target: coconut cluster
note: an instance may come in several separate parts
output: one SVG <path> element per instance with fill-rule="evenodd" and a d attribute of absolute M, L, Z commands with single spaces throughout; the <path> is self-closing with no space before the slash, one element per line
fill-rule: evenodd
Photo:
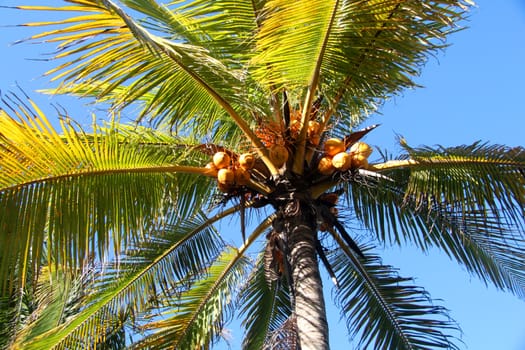
<path fill-rule="evenodd" d="M 250 180 L 250 171 L 253 167 L 255 163 L 255 158 L 253 154 L 249 153 L 242 153 L 235 161 L 227 152 L 219 151 L 214 154 L 212 161 L 205 166 L 217 179 L 218 188 L 223 192 L 229 192 L 237 187 L 244 186 L 248 184 Z"/>
<path fill-rule="evenodd" d="M 368 158 L 372 152 L 372 148 L 367 144 L 363 142 L 355 142 L 350 148 L 348 152 L 346 152 L 346 146 L 343 140 L 336 138 L 331 138 L 326 140 L 324 147 L 324 153 L 318 164 L 318 171 L 323 175 L 330 176 L 336 171 L 344 172 L 350 169 L 367 168 L 368 166 Z"/>
<path fill-rule="evenodd" d="M 310 120 L 308 123 L 307 132 L 307 140 L 311 145 L 316 146 L 320 144 L 322 129 L 321 125 L 318 121 L 314 120 Z M 299 135 L 301 124 L 301 115 L 300 111 L 292 111 L 290 118 L 290 134 L 292 139 L 296 139 Z"/>

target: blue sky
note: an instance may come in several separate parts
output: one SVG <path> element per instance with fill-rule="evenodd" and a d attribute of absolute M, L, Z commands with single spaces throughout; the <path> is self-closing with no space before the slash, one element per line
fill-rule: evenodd
<path fill-rule="evenodd" d="M 424 88 L 408 91 L 386 103 L 381 110 L 382 115 L 373 117 L 370 122 L 383 124 L 366 138 L 368 143 L 389 149 L 394 154 L 400 150 L 395 141 L 396 134 L 403 135 L 410 145 L 439 145 L 449 146 L 467 144 L 480 140 L 513 146 L 524 145 L 525 124 L 523 103 L 525 99 L 525 2 L 521 0 L 508 0 L 500 1 L 480 0 L 471 12 L 469 28 L 451 36 L 448 41 L 452 46 L 431 59 L 417 80 Z M 384 253 L 384 262 L 398 267 L 402 276 L 415 278 L 415 284 L 422 286 L 450 310 L 450 315 L 460 324 L 463 333 L 461 338 L 468 350 L 525 350 L 525 302 L 510 294 L 501 292 L 483 284 L 438 252 L 420 253 L 409 247 L 388 249 Z M 10 46 L 12 42 L 30 35 L 33 30 L 26 28 L 0 27 L 0 50 L 1 54 L 0 87 L 2 91 L 15 90 L 15 81 L 27 92 L 48 86 L 47 79 L 38 77 L 51 65 L 26 59 L 43 58 L 42 54 L 52 50 L 48 47 L 30 44 Z M 85 119 L 94 111 L 93 107 L 82 108 L 75 99 L 32 95 L 44 107 L 51 103 L 59 103 L 79 119 Z M 343 323 L 334 309 L 330 309 L 332 349 L 347 349 L 346 335 Z M 43 19 L 28 13 L 0 8 L 0 26 Z M 235 350 L 242 335 L 234 328 L 232 345 Z M 2 5 L 22 4 L 22 0 L 2 0 Z M 23 4 L 39 4 L 37 0 L 26 0 Z M 43 108 L 51 112 L 52 108 Z"/>

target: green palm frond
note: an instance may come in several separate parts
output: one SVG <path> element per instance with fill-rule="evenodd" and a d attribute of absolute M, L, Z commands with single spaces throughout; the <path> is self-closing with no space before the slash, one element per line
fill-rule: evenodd
<path fill-rule="evenodd" d="M 264 348 L 272 333 L 280 328 L 292 314 L 292 309 L 290 303 L 290 294 L 287 283 L 284 276 L 281 276 L 280 280 L 270 282 L 267 278 L 266 268 L 264 263 L 265 255 L 265 247 L 259 254 L 255 264 L 239 295 L 239 302 L 240 312 L 244 317 L 242 324 L 245 329 L 245 337 L 243 341 L 243 348 L 248 349 L 256 348 L 260 349 Z M 262 222 L 255 231 L 261 233 L 268 230 L 269 226 L 275 218 L 275 215 L 271 215 Z M 264 245 L 266 248 L 267 239 Z M 272 344 L 278 347 L 278 344 Z"/>
<path fill-rule="evenodd" d="M 243 256 L 243 252 L 230 248 L 223 253 L 207 270 L 203 277 L 199 279 L 186 290 L 181 292 L 177 298 L 166 301 L 166 307 L 161 320 L 155 320 L 152 314 L 153 319 L 142 327 L 151 334 L 133 346 L 140 348 L 146 347 L 165 348 L 193 348 L 207 346 L 217 338 L 223 329 L 225 320 L 230 317 L 233 305 L 234 296 L 251 262 Z"/>
<path fill-rule="evenodd" d="M 337 1 L 322 2 L 300 1 L 289 2 L 276 0 L 267 2 L 262 12 L 262 26 L 256 37 L 257 53 L 251 62 L 255 67 L 254 75 L 267 86 L 285 87 L 290 91 L 307 88 L 324 96 L 330 107 L 324 116 L 328 120 L 336 110 L 342 111 L 345 118 L 345 128 L 352 128 L 366 116 L 366 112 L 373 110 L 386 98 L 405 88 L 415 86 L 411 79 L 418 73 L 428 54 L 444 46 L 445 36 L 456 29 L 453 24 L 461 19 L 469 1 L 445 0 L 422 3 L 418 2 L 383 0 L 361 2 Z M 305 103 L 304 108 L 310 107 Z"/>
<path fill-rule="evenodd" d="M 206 0 L 201 0 L 182 3 L 161 4 L 152 0 L 126 0 L 125 2 L 129 7 L 148 16 L 143 19 L 147 27 L 166 34 L 177 40 L 196 46 L 205 47 L 210 54 L 231 68 L 240 66 L 245 63 L 251 53 L 252 42 L 251 38 L 256 29 L 256 20 L 257 14 L 260 10 L 255 2 L 246 0 L 232 1 L 227 0 L 210 2 Z"/>
<path fill-rule="evenodd" d="M 162 224 L 164 215 L 171 206 L 178 207 L 183 215 L 190 213 L 205 202 L 213 184 L 206 176 L 195 176 L 190 173 L 206 175 L 204 168 L 190 165 L 174 165 L 178 163 L 188 164 L 205 163 L 203 156 L 187 147 L 178 147 L 173 143 L 161 148 L 138 142 L 139 135 L 127 142 L 120 136 L 116 127 L 102 130 L 94 126 L 94 132 L 90 134 L 75 128 L 66 120 L 61 121 L 62 134 L 58 133 L 39 110 L 33 105 L 35 112 L 21 102 L 17 109 L 11 110 L 13 117 L 4 110 L 0 110 L 0 169 L 0 203 L 5 210 L 0 218 L 1 236 L 0 273 L 3 289 L 10 283 L 25 283 L 25 276 L 30 269 L 37 272 L 45 253 L 47 263 L 54 263 L 79 268 L 90 253 L 102 255 L 110 249 L 119 253 L 121 244 L 136 240 L 148 229 Z M 168 138 L 161 136 L 158 141 L 166 142 Z"/>
<path fill-rule="evenodd" d="M 266 148 L 252 130 L 256 108 L 248 103 L 253 88 L 243 87 L 243 72 L 233 69 L 211 55 L 205 46 L 196 46 L 175 39 L 171 36 L 160 36 L 150 30 L 127 14 L 125 10 L 110 0 L 94 1 L 82 1 L 81 6 L 68 8 L 72 11 L 86 12 L 89 14 L 55 22 L 34 23 L 26 25 L 66 25 L 66 27 L 39 34 L 31 38 L 50 37 L 50 41 L 59 41 L 61 50 L 54 58 L 70 58 L 67 62 L 47 73 L 57 73 L 55 78 L 64 81 L 55 92 L 74 94 L 81 92 L 101 99 L 113 92 L 110 103 L 121 107 L 148 97 L 138 120 L 148 113 L 155 122 L 164 122 L 174 127 L 190 126 L 194 137 L 204 139 L 214 128 L 203 128 L 208 132 L 200 135 L 196 134 L 201 128 L 191 128 L 198 123 L 216 127 L 227 115 L 230 125 L 235 125 L 233 136 L 243 134 L 273 174 L 278 171 L 268 158 Z M 140 4 L 144 3 L 146 10 L 155 5 L 149 0 L 131 1 L 135 10 L 141 8 Z M 25 9 L 53 10 L 53 7 L 21 7 Z M 75 4 L 75 0 L 65 0 Z M 100 91 L 102 85 L 105 89 Z"/>
<path fill-rule="evenodd" d="M 371 180 L 363 186 L 352 186 L 350 202 L 360 220 L 376 232 L 378 239 L 384 242 L 399 244 L 406 241 L 413 242 L 424 251 L 433 245 L 438 247 L 484 281 L 523 297 L 525 290 L 524 259 L 525 239 L 521 233 L 524 226 L 525 190 L 522 170 L 525 164 L 523 149 L 477 144 L 447 149 L 437 148 L 408 149 L 410 158 L 385 162 L 371 167 L 388 178 Z"/>
<path fill-rule="evenodd" d="M 409 200 L 415 200 L 417 206 L 423 201 L 428 202 L 428 198 L 435 197 L 441 202 L 454 206 L 458 205 L 473 210 L 481 208 L 495 212 L 501 211 L 510 222 L 518 225 L 522 225 L 525 212 L 525 177 L 523 173 L 525 168 L 525 149 L 520 147 L 512 148 L 500 145 L 490 145 L 477 142 L 472 145 L 449 148 L 427 148 L 415 149 L 407 147 L 409 157 L 420 164 L 416 169 L 411 169 L 411 175 L 406 194 Z"/>
<path fill-rule="evenodd" d="M 33 300 L 34 309 L 29 318 L 32 319 L 27 326 L 22 328 L 22 332 L 17 335 L 18 340 L 14 343 L 23 343 L 25 339 L 30 339 L 43 333 L 59 325 L 65 317 L 64 311 L 72 288 L 72 279 L 60 272 L 52 272 L 46 265 L 39 273 L 39 277 L 34 289 L 35 289 L 31 296 Z"/>
<path fill-rule="evenodd" d="M 345 116 L 350 117 L 350 123 L 342 126 L 352 128 L 387 98 L 405 88 L 414 86 L 413 77 L 419 74 L 419 69 L 426 61 L 428 55 L 444 46 L 446 36 L 457 29 L 456 23 L 462 19 L 466 6 L 472 4 L 470 1 L 443 0 L 423 2 L 380 0 L 361 2 L 341 2 L 336 19 L 337 24 L 331 34 L 323 62 L 320 93 L 326 96 L 332 108 L 327 115 L 337 110 L 346 111 Z"/>
<path fill-rule="evenodd" d="M 320 54 L 323 50 L 326 38 L 329 32 L 332 15 L 337 7 L 338 1 L 292 1 L 271 0 L 267 2 L 261 13 L 262 19 L 260 28 L 255 39 L 257 52 L 253 59 L 252 64 L 257 67 L 254 72 L 255 76 L 262 82 L 267 82 L 267 86 L 275 86 L 278 91 L 284 87 L 291 90 L 307 87 L 313 76 L 317 75 L 316 67 L 320 65 Z M 314 58 L 319 57 L 319 62 Z"/>
<path fill-rule="evenodd" d="M 144 241 L 129 250 L 115 262 L 114 266 L 104 266 L 104 273 L 99 275 L 89 290 L 90 297 L 82 308 L 64 323 L 44 334 L 23 344 L 28 349 L 51 348 L 89 347 L 95 339 L 105 339 L 109 330 L 131 322 L 126 314 L 135 315 L 156 309 L 158 300 L 164 298 L 177 298 L 177 293 L 188 288 L 194 279 L 199 277 L 203 272 L 225 247 L 224 243 L 211 226 L 214 222 L 236 211 L 228 210 L 211 218 L 197 217 L 192 220 L 183 220 L 173 213 L 172 223 L 163 229 L 150 232 Z"/>
<path fill-rule="evenodd" d="M 290 302 L 290 295 L 287 289 L 287 284 L 281 281 L 275 282 L 269 285 L 265 277 L 265 271 L 263 262 L 264 256 L 264 252 L 259 255 L 255 267 L 241 292 L 240 296 L 241 314 L 244 315 L 243 324 L 245 330 L 245 336 L 243 342 L 243 349 L 262 349 L 272 332 L 276 330 L 289 318 L 292 313 Z"/>
<path fill-rule="evenodd" d="M 32 311 L 12 344 L 13 349 L 27 348 L 27 344 L 50 331 L 57 329 L 70 320 L 84 308 L 92 290 L 94 282 L 100 274 L 93 266 L 85 266 L 80 272 L 73 275 L 64 271 L 58 273 L 47 271 L 48 267 L 43 267 L 34 290 L 30 295 L 32 307 Z M 119 324 L 110 330 L 106 329 L 107 333 L 103 339 L 99 339 L 99 348 L 121 349 L 125 347 L 124 328 Z"/>
<path fill-rule="evenodd" d="M 235 304 L 236 296 L 241 285 L 245 280 L 245 276 L 252 264 L 245 254 L 247 250 L 269 225 L 269 218 L 258 225 L 239 249 L 227 248 L 208 269 L 184 290 L 177 294 L 175 298 L 168 299 L 164 298 L 163 313 L 147 313 L 145 319 L 152 318 L 143 327 L 147 331 L 147 336 L 133 346 L 140 348 L 145 346 L 185 348 L 206 347 L 220 335 L 226 319 L 230 317 Z M 230 211 L 235 212 L 239 209 L 234 207 Z"/>
<path fill-rule="evenodd" d="M 336 291 L 337 298 L 343 313 L 347 318 L 347 324 L 350 334 L 359 337 L 358 348 L 363 349 L 373 348 L 378 349 L 458 349 L 449 333 L 457 327 L 451 322 L 447 314 L 447 310 L 442 307 L 434 305 L 428 294 L 421 288 L 409 283 L 410 279 L 400 277 L 393 267 L 383 265 L 379 257 L 371 254 L 368 249 L 363 249 L 366 253 L 366 259 L 360 260 L 352 253 L 338 235 L 332 235 L 341 248 L 334 250 L 329 256 L 340 286 Z"/>
<path fill-rule="evenodd" d="M 157 121 L 164 119 L 173 125 L 183 126 L 197 116 L 210 122 L 226 112 L 250 139 L 256 140 L 246 123 L 233 106 L 245 104 L 241 99 L 235 100 L 236 96 L 242 97 L 242 90 L 235 90 L 241 83 L 239 73 L 231 69 L 209 54 L 204 45 L 197 46 L 177 40 L 176 33 L 171 33 L 169 37 L 158 36 L 125 13 L 124 9 L 109 0 L 101 1 L 85 1 L 79 2 L 71 0 L 74 5 L 64 8 L 86 14 L 54 22 L 29 23 L 28 26 L 59 25 L 64 27 L 37 35 L 31 39 L 49 37 L 48 41 L 60 43 L 55 59 L 69 59 L 47 74 L 55 74 L 54 79 L 64 81 L 56 90 L 57 93 L 80 93 L 102 99 L 113 91 L 119 94 L 112 96 L 112 104 L 124 106 L 144 97 L 147 98 L 142 115 L 155 111 L 154 115 Z M 154 9 L 155 4 L 147 0 L 130 2 L 136 11 L 145 8 L 146 13 L 158 15 L 155 20 L 168 20 L 166 11 Z M 53 7 L 26 7 L 20 8 L 40 10 L 61 10 Z M 198 20 L 186 17 L 186 21 L 195 22 Z"/>
<path fill-rule="evenodd" d="M 12 304 L 16 304 L 16 299 L 5 293 L 0 296 L 0 348 L 7 348 L 10 342 L 14 335 L 16 328 L 16 323 L 15 318 L 16 310 Z"/>

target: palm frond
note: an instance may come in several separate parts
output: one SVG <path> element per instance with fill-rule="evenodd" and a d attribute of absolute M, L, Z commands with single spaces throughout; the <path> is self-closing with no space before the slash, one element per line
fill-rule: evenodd
<path fill-rule="evenodd" d="M 332 235 L 341 248 L 333 251 L 329 258 L 340 282 L 340 288 L 336 290 L 337 298 L 347 319 L 347 325 L 351 335 L 360 337 L 358 347 L 364 349 L 372 348 L 377 349 L 458 349 L 449 335 L 450 331 L 458 328 L 450 320 L 447 314 L 447 310 L 442 307 L 434 305 L 427 292 L 420 288 L 409 283 L 410 279 L 400 277 L 393 267 L 383 265 L 379 257 L 373 255 L 369 252 L 370 248 L 364 248 L 366 259 L 358 259 L 346 246 L 340 237 Z"/>
<path fill-rule="evenodd" d="M 131 8 L 148 16 L 143 21 L 147 27 L 166 34 L 179 41 L 185 42 L 191 45 L 206 48 L 210 55 L 223 62 L 230 68 L 240 68 L 251 54 L 252 42 L 251 36 L 255 33 L 257 14 L 260 10 L 256 2 L 244 0 L 235 1 L 223 0 L 210 2 L 206 0 L 200 0 L 183 3 L 160 4 L 152 0 L 128 0 L 124 2 Z"/>
<path fill-rule="evenodd" d="M 160 320 L 154 319 L 143 326 L 150 334 L 133 346 L 141 348 L 145 346 L 152 346 L 156 348 L 192 348 L 207 346 L 219 336 L 224 326 L 225 319 L 231 314 L 232 304 L 236 290 L 243 279 L 250 262 L 240 251 L 230 248 L 223 253 L 207 270 L 205 274 L 186 290 L 181 292 L 178 297 L 171 301 L 166 301 L 165 312 L 160 316 Z"/>
<path fill-rule="evenodd" d="M 269 284 L 266 275 L 264 264 L 264 249 L 258 256 L 255 266 L 240 293 L 239 297 L 240 313 L 244 316 L 242 324 L 245 329 L 245 336 L 243 342 L 243 349 L 262 348 L 270 337 L 272 332 L 278 330 L 292 314 L 288 284 L 283 281 L 284 277 L 279 280 Z M 269 223 L 273 216 L 265 221 Z M 273 346 L 279 346 L 274 343 Z"/>
<path fill-rule="evenodd" d="M 285 88 L 291 91 L 311 90 L 303 107 L 308 111 L 309 101 L 315 97 L 314 92 L 324 96 L 329 107 L 324 115 L 325 123 L 340 111 L 345 121 L 337 126 L 345 129 L 344 134 L 349 131 L 387 98 L 405 88 L 416 86 L 412 80 L 431 53 L 443 47 L 447 35 L 457 29 L 456 23 L 462 20 L 469 1 L 441 0 L 422 3 L 406 1 L 381 0 L 361 2 L 344 1 L 312 2 L 307 0 L 291 2 L 277 1 L 267 1 L 261 13 L 261 26 L 256 38 L 256 54 L 252 60 L 255 78 L 264 84 L 277 90 Z"/>
<path fill-rule="evenodd" d="M 93 292 L 93 285 L 100 274 L 93 266 L 87 265 L 77 273 L 73 274 L 62 271 L 58 273 L 47 271 L 41 271 L 34 291 L 30 296 L 33 306 L 32 311 L 14 342 L 13 348 L 27 348 L 26 344 L 43 335 L 60 327 L 65 323 L 69 321 L 84 308 L 91 296 L 89 292 Z M 106 330 L 106 335 L 98 340 L 98 348 L 123 349 L 125 345 L 124 330 L 121 322 Z M 42 269 L 47 270 L 47 266 Z"/>
<path fill-rule="evenodd" d="M 337 12 L 336 23 L 330 35 L 321 71 L 320 92 L 326 99 L 331 108 L 325 114 L 326 119 L 331 118 L 338 111 L 342 113 L 344 120 L 337 126 L 346 129 L 345 133 L 351 130 L 379 106 L 386 98 L 406 88 L 414 87 L 413 77 L 419 74 L 419 70 L 429 56 L 445 46 L 446 36 L 459 29 L 458 24 L 464 17 L 466 8 L 472 2 L 457 0 L 443 0 L 420 2 L 389 0 L 376 0 L 374 1 L 342 1 Z"/>
<path fill-rule="evenodd" d="M 457 203 L 465 208 L 473 209 L 483 208 L 494 212 L 503 211 L 507 219 L 523 228 L 525 209 L 525 177 L 523 173 L 525 166 L 525 149 L 519 147 L 511 148 L 500 145 L 490 145 L 477 142 L 471 145 L 448 148 L 440 147 L 415 149 L 407 147 L 409 157 L 420 164 L 417 168 L 411 169 L 411 176 L 408 184 L 406 196 L 415 199 L 417 205 L 431 197 L 436 197 L 441 202 L 453 205 Z"/>
<path fill-rule="evenodd" d="M 316 74 L 316 68 L 321 62 L 321 55 L 334 9 L 338 1 L 325 1 L 321 2 L 311 1 L 289 1 L 273 0 L 266 3 L 261 13 L 262 19 L 260 28 L 255 39 L 257 53 L 254 57 L 252 63 L 256 68 L 254 72 L 260 82 L 266 82 L 268 86 L 274 86 L 278 91 L 284 87 L 290 90 L 306 87 Z"/>
<path fill-rule="evenodd" d="M 35 26 L 55 24 L 63 27 L 31 37 L 35 39 L 49 37 L 48 41 L 61 42 L 56 58 L 69 60 L 48 73 L 63 81 L 65 85 L 58 86 L 56 93 L 80 93 L 92 96 L 98 87 L 105 86 L 103 91 L 98 90 L 95 97 L 103 98 L 119 86 L 120 91 L 113 104 L 124 106 L 141 98 L 147 93 L 154 93 L 148 99 L 142 115 L 155 111 L 155 120 L 168 119 L 171 124 L 184 125 L 189 122 L 195 122 L 194 118 L 205 119 L 211 122 L 224 113 L 228 114 L 257 148 L 263 148 L 244 120 L 233 106 L 246 104 L 241 99 L 233 100 L 236 96 L 244 96 L 234 88 L 241 85 L 239 73 L 231 69 L 209 54 L 205 46 L 197 46 L 172 38 L 178 33 L 172 33 L 166 37 L 157 36 L 124 12 L 123 8 L 109 0 L 101 1 L 84 1 L 76 6 L 67 6 L 68 10 L 87 14 L 55 22 L 30 23 L 25 25 Z M 150 14 L 154 14 L 159 21 L 172 19 L 167 12 L 154 2 L 147 0 L 129 2 L 137 10 L 143 10 Z M 61 10 L 53 7 L 32 7 L 26 6 L 22 9 L 51 10 Z M 186 16 L 187 21 L 196 23 L 195 19 Z M 77 3 L 71 0 L 67 2 Z"/>
<path fill-rule="evenodd" d="M 19 108 L 9 111 L 17 117 L 11 117 L 6 110 L 0 110 L 0 159 L 0 204 L 3 209 L 0 224 L 2 231 L 0 238 L 1 253 L 0 274 L 3 288 L 8 288 L 7 283 L 24 283 L 26 274 L 29 270 L 38 271 L 44 255 L 42 247 L 46 246 L 47 262 L 73 267 L 80 267 L 85 259 L 91 254 L 102 256 L 111 248 L 117 255 L 122 244 L 136 240 L 150 228 L 162 224 L 164 215 L 171 206 L 176 206 L 184 213 L 189 213 L 205 201 L 213 185 L 208 179 L 175 172 L 180 171 L 190 173 L 205 174 L 204 168 L 186 165 L 180 166 L 174 164 L 181 163 L 203 162 L 195 152 L 191 153 L 189 147 L 152 147 L 138 141 L 140 135 L 125 142 L 115 128 L 101 130 L 94 126 L 94 132 L 90 134 L 75 128 L 66 120 L 61 120 L 62 134 L 58 133 L 50 124 L 44 115 L 33 105 L 34 110 L 19 100 Z M 166 142 L 166 136 L 158 139 Z"/>
<path fill-rule="evenodd" d="M 424 250 L 431 246 L 436 246 L 463 265 L 471 272 L 487 283 L 492 283 L 499 288 L 509 290 L 523 298 L 525 290 L 525 280 L 523 258 L 525 251 L 523 232 L 524 224 L 525 189 L 522 171 L 524 164 L 523 149 L 477 144 L 447 149 L 439 148 L 408 149 L 412 158 L 388 161 L 371 167 L 391 180 L 377 178 L 361 186 L 352 186 L 350 200 L 360 220 L 369 228 L 373 229 L 381 241 L 398 244 L 408 240 Z"/>
<path fill-rule="evenodd" d="M 214 222 L 236 211 L 230 209 L 211 218 L 196 217 L 192 220 L 180 219 L 176 213 L 171 214 L 173 222 L 162 230 L 150 232 L 144 241 L 129 250 L 115 261 L 114 266 L 105 266 L 89 290 L 90 298 L 81 309 L 64 324 L 39 337 L 32 339 L 24 344 L 25 348 L 53 348 L 88 347 L 103 339 L 107 339 L 108 331 L 134 320 L 128 320 L 123 315 L 136 315 L 158 308 L 158 300 L 164 298 L 177 298 L 177 294 L 188 287 L 194 279 L 198 278 L 225 247 L 224 242 L 212 228 Z"/>
<path fill-rule="evenodd" d="M 70 295 L 72 281 L 76 278 L 71 278 L 60 272 L 51 272 L 49 268 L 45 265 L 39 273 L 39 277 L 36 283 L 34 292 L 30 293 L 34 307 L 29 318 L 27 326 L 21 328 L 22 332 L 16 335 L 18 339 L 13 342 L 21 344 L 26 340 L 39 335 L 59 325 L 65 317 L 64 310 Z"/>

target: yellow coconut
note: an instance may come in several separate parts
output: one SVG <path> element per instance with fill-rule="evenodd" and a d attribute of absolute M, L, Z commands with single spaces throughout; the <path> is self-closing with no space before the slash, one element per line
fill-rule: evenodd
<path fill-rule="evenodd" d="M 320 123 L 314 120 L 310 120 L 308 124 L 308 127 L 307 132 L 309 137 L 311 137 L 313 135 L 318 135 L 320 132 L 320 127 L 321 127 Z"/>
<path fill-rule="evenodd" d="M 297 133 L 298 133 L 299 130 L 301 126 L 301 120 L 299 119 L 292 119 L 290 122 L 290 128 L 292 132 Z"/>
<path fill-rule="evenodd" d="M 248 184 L 250 179 L 250 174 L 248 170 L 241 167 L 239 167 L 234 170 L 234 175 L 235 175 L 234 179 L 236 185 L 243 186 Z"/>
<path fill-rule="evenodd" d="M 207 174 L 211 176 L 216 177 L 218 172 L 218 170 L 213 162 L 209 162 L 205 167 Z"/>
<path fill-rule="evenodd" d="M 226 168 L 222 168 L 224 169 L 219 169 L 217 176 L 217 179 L 219 183 L 227 185 L 233 185 L 235 182 L 235 175 L 233 170 Z"/>
<path fill-rule="evenodd" d="M 215 153 L 213 157 L 213 162 L 217 169 L 221 169 L 228 168 L 230 165 L 231 157 L 225 152 L 220 151 L 220 152 Z"/>
<path fill-rule="evenodd" d="M 324 156 L 326 157 L 321 158 L 318 164 L 318 170 L 322 175 L 326 175 L 327 176 L 332 174 L 336 170 L 335 169 L 332 163 L 332 159 L 330 157 Z"/>
<path fill-rule="evenodd" d="M 282 167 L 286 162 L 287 161 L 289 156 L 288 151 L 284 146 L 276 144 L 271 147 L 269 151 L 269 157 L 273 164 L 278 168 Z"/>
<path fill-rule="evenodd" d="M 352 168 L 361 168 L 366 169 L 368 166 L 368 158 L 361 154 L 355 154 L 350 158 L 352 158 L 351 162 Z"/>
<path fill-rule="evenodd" d="M 352 153 L 358 155 L 362 155 L 366 158 L 368 158 L 371 154 L 373 150 L 369 145 L 363 142 L 355 142 L 350 148 L 350 153 Z"/>
<path fill-rule="evenodd" d="M 332 161 L 332 165 L 337 169 L 341 171 L 345 171 L 349 169 L 351 166 L 352 159 L 350 155 L 351 154 L 349 154 L 345 152 L 341 152 L 333 156 Z"/>
<path fill-rule="evenodd" d="M 239 165 L 243 168 L 247 170 L 253 168 L 253 167 L 255 163 L 255 158 L 253 154 L 249 153 L 244 153 L 239 156 Z"/>
<path fill-rule="evenodd" d="M 329 156 L 333 156 L 341 152 L 345 152 L 345 147 L 344 143 L 341 139 L 335 138 L 331 138 L 325 141 L 324 148 L 325 154 Z"/>

